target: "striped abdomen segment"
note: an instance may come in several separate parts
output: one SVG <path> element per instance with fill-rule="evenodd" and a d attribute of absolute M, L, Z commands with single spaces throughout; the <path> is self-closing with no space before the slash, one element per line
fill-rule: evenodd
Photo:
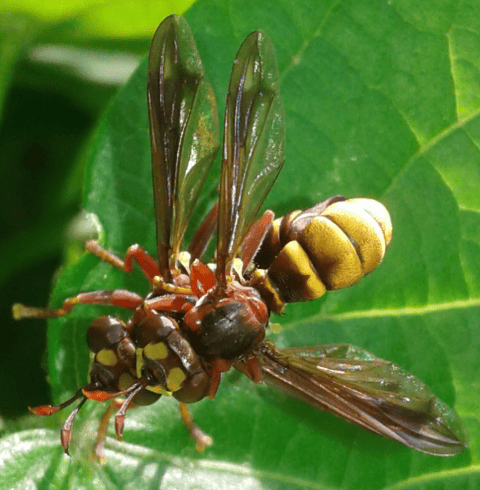
<path fill-rule="evenodd" d="M 275 221 L 255 259 L 255 263 L 260 269 L 256 271 L 252 283 L 262 294 L 272 311 L 281 311 L 285 303 L 313 300 L 321 296 L 328 290 L 345 288 L 354 285 L 381 263 L 392 236 L 392 227 L 389 214 L 385 207 L 377 201 L 369 199 L 346 199 L 335 197 L 302 212 L 296 211 Z"/>

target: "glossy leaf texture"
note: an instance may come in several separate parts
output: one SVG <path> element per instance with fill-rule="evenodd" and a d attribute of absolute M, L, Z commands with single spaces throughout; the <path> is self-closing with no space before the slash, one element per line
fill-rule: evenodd
<path fill-rule="evenodd" d="M 248 230 L 253 223 L 264 200 L 276 179 L 284 163 L 285 141 L 285 121 L 283 105 L 280 95 L 279 77 L 274 48 L 269 38 L 261 32 L 254 32 L 247 37 L 240 47 L 234 62 L 226 99 L 224 129 L 224 137 L 220 183 L 220 191 L 218 227 L 217 266 L 217 278 L 221 280 L 230 262 L 237 254 Z"/>
<path fill-rule="evenodd" d="M 169 3 L 146 0 L 139 9 L 137 5 L 114 0 L 107 2 L 68 0 L 37 1 L 4 0 L 0 12 L 0 146 L 2 150 L 2 182 L 0 207 L 3 230 L 0 240 L 0 255 L 15 258 L 2 263 L 0 309 L 3 313 L 4 341 L 0 350 L 0 371 L 8 370 L 17 357 L 24 358 L 14 375 L 0 385 L 5 402 L 0 405 L 0 414 L 11 418 L 27 412 L 23 393 L 28 392 L 32 405 L 40 404 L 48 388 L 43 369 L 36 369 L 44 356 L 46 336 L 46 322 L 30 333 L 28 354 L 22 342 L 23 334 L 7 312 L 20 295 L 27 304 L 48 304 L 54 274 L 62 263 L 69 264 L 81 255 L 88 227 L 76 227 L 73 218 L 81 209 L 85 154 L 87 141 L 113 96 L 132 74 L 147 51 L 159 21 L 173 11 L 181 14 L 193 0 L 174 0 Z M 20 293 L 27 269 L 34 271 L 27 281 L 34 285 L 27 295 Z"/>
<path fill-rule="evenodd" d="M 163 399 L 153 406 L 132 411 L 127 417 L 123 444 L 108 438 L 106 470 L 88 461 L 88 449 L 96 424 L 87 409 L 74 426 L 70 460 L 61 455 L 57 432 L 65 413 L 58 414 L 56 429 L 37 429 L 4 436 L 0 450 L 12 487 L 25 488 L 29 482 L 55 481 L 59 487 L 134 488 L 141 482 L 156 488 L 199 488 L 353 489 L 436 489 L 479 488 L 480 432 L 480 335 L 480 196 L 480 90 L 477 85 L 480 23 L 476 2 L 379 2 L 372 0 L 337 2 L 223 2 L 213 0 L 195 3 L 187 16 L 220 107 L 224 103 L 232 61 L 242 40 L 253 30 L 263 29 L 273 42 L 279 67 L 281 92 L 286 111 L 286 163 L 265 203 L 280 216 L 294 209 L 303 209 L 332 195 L 363 196 L 381 200 L 391 212 L 394 230 L 393 239 L 382 265 L 353 288 L 328 293 L 322 301 L 287 306 L 285 316 L 274 319 L 282 324 L 284 333 L 271 337 L 280 348 L 348 342 L 401 366 L 425 382 L 440 399 L 457 410 L 469 435 L 469 450 L 454 458 L 429 457 L 372 434 L 262 386 L 256 387 L 240 373 L 228 373 L 215 400 L 200 402 L 191 408 L 196 421 L 216 442 L 204 455 L 197 455 L 172 401 Z M 121 254 L 134 241 L 154 252 L 155 240 L 146 98 L 146 63 L 142 67 L 120 93 L 99 126 L 86 173 L 85 208 L 97 214 L 103 227 L 102 244 Z M 85 307 L 49 326 L 49 374 L 55 401 L 61 401 L 85 382 L 89 363 L 83 336 L 90 320 L 106 310 Z M 144 293 L 149 288 L 140 274 L 124 275 L 87 256 L 61 276 L 52 300 L 56 306 L 63 297 L 79 290 L 125 287 Z M 208 180 L 192 222 L 194 226 L 215 202 L 220 165 L 215 164 L 216 174 Z M 35 439 L 58 449 L 39 454 Z M 37 462 L 36 471 L 23 470 L 25 460 Z"/>
<path fill-rule="evenodd" d="M 153 187 L 157 233 L 157 248 L 160 271 L 169 271 L 169 256 L 178 254 L 185 230 L 199 196 L 219 148 L 219 128 L 217 108 L 211 86 L 206 78 L 193 36 L 187 23 L 182 17 L 171 16 L 159 26 L 154 36 L 149 56 L 148 79 L 148 104 L 152 158 Z"/>
<path fill-rule="evenodd" d="M 121 49 L 112 39 L 121 36 L 129 47 L 125 51 L 137 51 L 134 47 L 140 37 L 151 38 L 153 29 L 158 25 L 157 19 L 170 14 L 172 10 L 178 13 L 182 12 L 192 4 L 191 0 L 174 0 L 167 5 L 150 0 L 146 0 L 141 10 L 134 5 L 118 1 L 106 2 L 97 2 L 93 0 L 53 0 L 47 3 L 37 0 L 32 1 L 20 0 L 4 0 L 0 14 L 0 54 L 2 61 L 0 68 L 0 115 L 2 115 L 3 103 L 17 72 L 25 69 L 25 50 L 30 49 L 28 60 L 35 68 L 28 66 L 30 78 L 29 82 L 39 87 L 48 83 L 52 90 L 51 77 L 71 72 L 79 90 L 72 90 L 72 79 L 69 86 L 63 86 L 64 81 L 55 85 L 54 91 L 63 92 L 65 96 L 85 105 L 88 109 L 97 108 L 97 104 L 104 103 L 104 99 L 110 91 L 100 83 L 97 87 L 99 94 L 90 93 L 87 97 L 77 79 L 99 80 L 106 75 L 105 81 L 109 77 L 98 58 L 87 46 L 103 46 L 105 58 L 117 55 L 118 69 L 110 72 L 113 84 L 124 76 L 125 70 L 131 73 L 132 69 L 128 54 L 119 55 Z"/>

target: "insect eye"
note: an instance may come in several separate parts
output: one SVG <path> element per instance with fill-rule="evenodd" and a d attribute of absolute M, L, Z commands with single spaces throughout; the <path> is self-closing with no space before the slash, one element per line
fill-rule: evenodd
<path fill-rule="evenodd" d="M 97 389 L 105 390 L 109 388 L 114 386 L 115 382 L 115 377 L 112 372 L 107 369 L 102 365 L 98 363 L 94 363 L 91 370 L 90 375 L 90 383 Z"/>
<path fill-rule="evenodd" d="M 141 375 L 146 379 L 149 386 L 159 386 L 166 387 L 166 374 L 165 370 L 161 364 L 157 361 L 153 359 L 144 358 L 144 364 L 141 369 Z"/>

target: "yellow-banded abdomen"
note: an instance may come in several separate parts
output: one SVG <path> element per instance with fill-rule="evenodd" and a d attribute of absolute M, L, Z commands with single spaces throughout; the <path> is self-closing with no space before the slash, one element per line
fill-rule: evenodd
<path fill-rule="evenodd" d="M 341 289 L 354 285 L 381 263 L 392 236 L 392 227 L 389 213 L 383 205 L 375 200 L 362 198 L 346 200 L 339 195 L 304 211 L 295 211 L 274 221 L 261 247 L 254 260 L 258 268 L 254 273 L 251 284 L 259 290 L 272 311 L 281 312 L 286 303 L 312 300 L 320 297 L 328 290 Z"/>

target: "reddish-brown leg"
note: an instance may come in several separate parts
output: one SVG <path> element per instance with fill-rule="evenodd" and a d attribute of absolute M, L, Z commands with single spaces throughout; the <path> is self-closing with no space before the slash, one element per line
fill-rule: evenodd
<path fill-rule="evenodd" d="M 43 405 L 36 407 L 29 407 L 29 410 L 36 415 L 46 416 L 52 415 L 73 403 L 76 399 L 83 397 L 81 401 L 73 411 L 69 415 L 65 421 L 61 430 L 61 444 L 66 454 L 69 454 L 68 451 L 70 443 L 73 422 L 80 409 L 86 401 L 88 399 L 83 394 L 81 388 L 71 398 L 56 406 L 48 405 Z"/>
<path fill-rule="evenodd" d="M 128 273 L 130 273 L 133 269 L 133 260 L 136 260 L 143 272 L 150 282 L 152 282 L 154 277 L 160 274 L 159 268 L 157 262 L 142 248 L 137 244 L 130 246 L 125 255 L 124 261 L 116 255 L 100 246 L 94 239 L 86 243 L 86 250 L 90 252 L 102 260 Z"/>
<path fill-rule="evenodd" d="M 164 295 L 166 296 L 161 296 L 144 301 L 144 307 L 147 312 L 151 310 L 157 310 L 165 312 L 185 312 L 191 309 L 193 305 L 191 298 L 185 297 L 181 295 Z"/>
<path fill-rule="evenodd" d="M 218 212 L 218 201 L 205 218 L 197 230 L 191 242 L 189 250 L 192 260 L 201 258 L 207 247 L 217 226 Z"/>
<path fill-rule="evenodd" d="M 100 461 L 103 465 L 106 461 L 103 454 L 108 426 L 109 421 L 114 409 L 118 410 L 115 420 L 115 428 L 118 439 L 122 441 L 122 436 L 126 412 L 129 408 L 133 408 L 132 399 L 144 388 L 145 384 L 140 381 L 126 389 L 115 393 L 110 393 L 96 390 L 90 391 L 83 389 L 82 391 L 86 399 L 102 402 L 108 400 L 112 400 L 104 414 L 100 422 L 93 454 L 94 458 Z M 120 401 L 117 397 L 128 394 L 127 399 Z"/>
<path fill-rule="evenodd" d="M 245 361 L 246 363 L 246 372 L 250 379 L 256 383 L 261 383 L 263 378 L 258 359 L 255 357 L 247 357 Z"/>
<path fill-rule="evenodd" d="M 209 387 L 208 398 L 213 399 L 215 396 L 218 390 L 221 379 L 221 371 L 219 371 L 215 369 L 213 369 L 211 375 L 210 385 Z"/>
<path fill-rule="evenodd" d="M 207 266 L 197 259 L 192 263 L 190 276 L 191 286 L 193 293 L 199 297 L 203 296 L 208 290 L 212 288 L 217 286 L 217 281 L 214 273 Z"/>
<path fill-rule="evenodd" d="M 133 310 L 142 304 L 143 298 L 137 294 L 126 290 L 116 289 L 118 290 L 103 290 L 81 293 L 73 297 L 65 299 L 61 308 L 52 310 L 32 307 L 28 307 L 18 303 L 13 305 L 13 317 L 17 320 L 27 318 L 40 318 L 42 319 L 53 318 L 66 315 L 78 304 L 98 304 L 114 306 Z"/>
<path fill-rule="evenodd" d="M 209 435 L 205 433 L 193 422 L 193 418 L 189 412 L 186 404 L 182 402 L 179 402 L 179 407 L 182 419 L 189 432 L 195 441 L 196 443 L 196 450 L 201 453 L 204 452 L 205 448 L 213 445 L 213 439 Z"/>
<path fill-rule="evenodd" d="M 155 276 L 155 277 L 152 283 L 153 289 L 156 294 L 169 294 L 192 295 L 193 293 L 191 287 L 187 286 L 181 286 L 167 282 L 166 282 L 164 278 L 160 276 Z"/>
<path fill-rule="evenodd" d="M 247 357 L 241 361 L 234 364 L 234 367 L 242 372 L 247 375 L 250 379 L 256 383 L 261 383 L 263 380 L 263 375 L 260 366 L 260 364 L 257 357 Z"/>
<path fill-rule="evenodd" d="M 241 259 L 243 263 L 243 270 L 245 271 L 261 245 L 274 219 L 274 213 L 267 209 L 260 219 L 256 221 L 250 229 L 243 243 L 241 254 Z"/>
<path fill-rule="evenodd" d="M 56 406 L 48 405 L 43 405 L 35 407 L 29 407 L 29 410 L 36 415 L 43 416 L 49 416 L 54 414 L 73 403 L 76 400 L 83 396 L 82 390 L 80 388 L 71 398 L 60 404 Z"/>
<path fill-rule="evenodd" d="M 211 363 L 210 367 L 211 371 L 210 373 L 211 377 L 210 385 L 208 395 L 210 399 L 214 398 L 218 390 L 219 385 L 221 380 L 221 373 L 228 371 L 231 367 L 234 362 L 230 360 L 218 359 L 214 359 Z"/>
<path fill-rule="evenodd" d="M 118 408 L 122 405 L 116 400 L 112 400 L 108 406 L 101 419 L 100 422 L 94 447 L 93 455 L 94 459 L 98 460 L 102 465 L 106 463 L 106 459 L 104 456 L 104 451 L 109 422 L 112 414 L 115 408 L 119 409 Z"/>
<path fill-rule="evenodd" d="M 96 440 L 94 447 L 94 451 L 93 455 L 94 459 L 98 460 L 102 465 L 106 463 L 106 459 L 104 456 L 104 451 L 109 422 L 113 411 L 121 408 L 123 404 L 123 400 L 113 399 L 108 406 L 101 419 L 98 430 Z M 128 408 L 133 408 L 132 403 Z"/>
<path fill-rule="evenodd" d="M 126 389 L 121 391 L 115 392 L 110 392 L 99 390 L 88 390 L 84 388 L 81 390 L 83 395 L 84 396 L 89 399 L 98 402 L 103 402 L 117 398 L 126 395 L 130 394 L 132 390 L 138 385 L 138 382 Z"/>

